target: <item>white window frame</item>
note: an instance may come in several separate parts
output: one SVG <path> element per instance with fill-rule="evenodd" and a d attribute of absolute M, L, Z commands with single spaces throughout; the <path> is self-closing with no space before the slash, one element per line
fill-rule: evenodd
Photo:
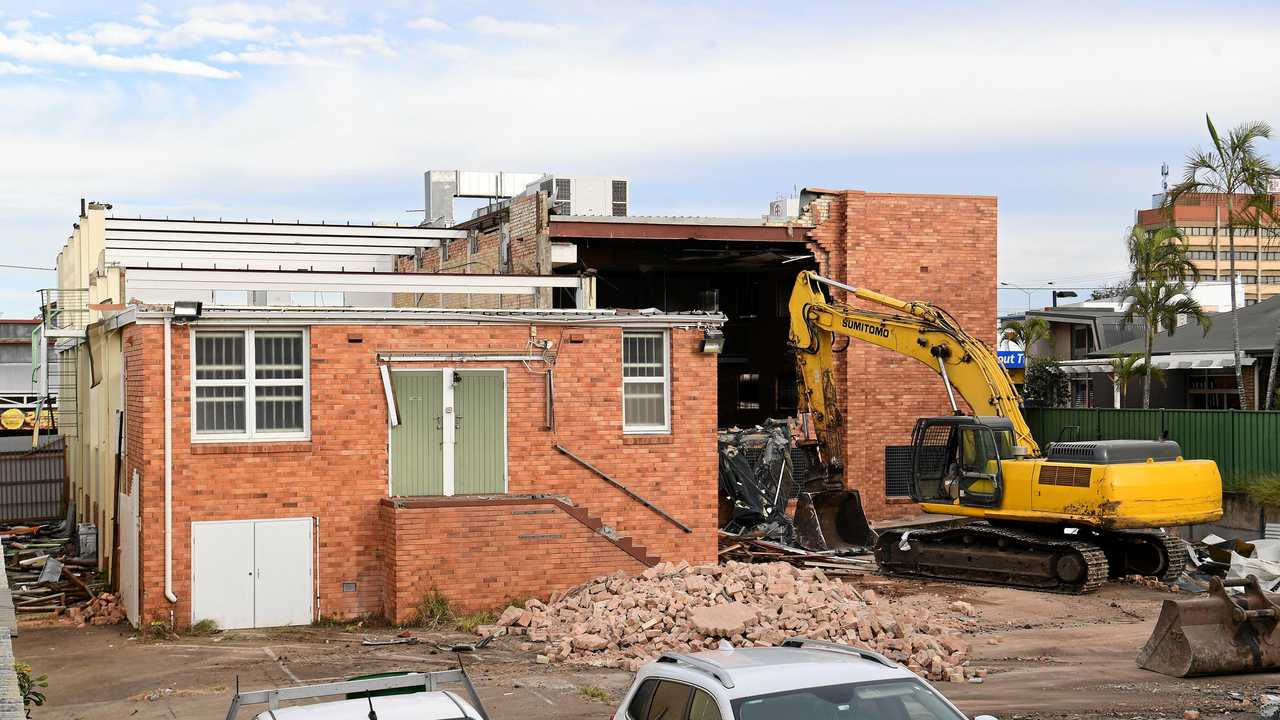
<path fill-rule="evenodd" d="M 643 330 L 624 330 L 620 351 L 622 383 L 622 418 L 624 435 L 653 435 L 670 434 L 672 413 L 671 400 L 671 336 L 669 331 L 661 329 L 647 329 Z M 630 384 L 641 383 L 645 384 L 657 382 L 660 378 L 663 384 L 664 406 L 664 421 L 661 425 L 643 424 L 628 424 L 625 416 L 626 386 Z M 629 336 L 660 336 L 663 341 L 663 366 L 664 372 L 662 378 L 648 377 L 626 377 L 625 372 L 625 339 Z"/>
<path fill-rule="evenodd" d="M 190 357 L 190 394 L 189 411 L 191 439 L 193 443 L 272 442 L 286 442 L 307 441 L 311 440 L 311 429 L 309 327 L 212 327 L 198 328 L 192 327 L 189 337 Z M 302 411 L 303 427 L 300 432 L 256 432 L 256 387 L 277 386 L 294 386 L 299 384 L 298 379 L 259 379 L 255 377 L 256 353 L 254 334 L 258 331 L 274 333 L 281 332 L 302 332 L 302 359 L 303 373 L 301 378 L 303 407 Z M 242 333 L 245 338 L 245 377 L 240 379 L 197 380 L 196 375 L 195 337 L 200 333 Z M 196 416 L 197 388 L 210 386 L 245 387 L 245 433 L 202 433 L 197 430 Z"/>

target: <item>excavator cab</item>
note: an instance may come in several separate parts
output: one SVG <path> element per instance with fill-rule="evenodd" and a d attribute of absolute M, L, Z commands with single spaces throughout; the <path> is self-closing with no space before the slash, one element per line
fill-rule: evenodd
<path fill-rule="evenodd" d="M 999 507 L 1003 496 L 1002 460 L 1013 456 L 1014 434 L 1012 424 L 1007 418 L 990 417 L 945 416 L 919 419 L 913 432 L 912 499 L 918 502 L 951 503 L 977 507 Z"/>

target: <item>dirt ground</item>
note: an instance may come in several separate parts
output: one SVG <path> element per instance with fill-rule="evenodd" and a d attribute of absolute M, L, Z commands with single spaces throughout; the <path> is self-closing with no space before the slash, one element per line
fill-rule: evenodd
<path fill-rule="evenodd" d="M 1068 597 L 1018 591 L 867 578 L 867 582 L 894 603 L 929 594 L 968 600 L 979 609 L 979 627 L 974 636 L 974 664 L 991 670 L 984 684 L 941 684 L 937 687 L 969 715 L 990 714 L 1003 718 L 1182 718 L 1184 710 L 1199 709 L 1205 718 L 1257 718 L 1257 708 L 1248 704 L 1270 686 L 1280 685 L 1280 673 L 1179 680 L 1140 670 L 1133 658 L 1149 634 L 1165 592 L 1111 583 L 1092 596 Z M 138 719 L 224 717 L 237 679 L 244 690 L 334 679 L 369 672 L 452 668 L 454 656 L 436 647 L 462 635 L 422 634 L 423 642 L 413 646 L 364 647 L 359 644 L 365 635 L 391 636 L 387 629 L 310 628 L 224 632 L 214 637 L 145 643 L 125 627 L 23 627 L 15 648 L 16 656 L 49 676 L 48 703 L 33 714 L 39 720 Z M 517 639 L 500 637 L 487 648 L 463 656 L 488 711 L 499 720 L 598 720 L 609 715 L 615 706 L 587 698 L 583 688 L 599 688 L 616 704 L 631 678 L 624 672 L 538 665 Z"/>

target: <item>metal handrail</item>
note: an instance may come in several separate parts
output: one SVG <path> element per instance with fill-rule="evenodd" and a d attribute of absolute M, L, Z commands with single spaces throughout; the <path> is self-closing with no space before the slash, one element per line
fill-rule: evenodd
<path fill-rule="evenodd" d="M 652 502 L 632 490 L 603 471 L 577 455 L 559 443 L 553 445 L 554 449 L 575 461 L 624 493 L 628 496 L 686 533 L 693 533 L 692 528 L 666 512 Z"/>

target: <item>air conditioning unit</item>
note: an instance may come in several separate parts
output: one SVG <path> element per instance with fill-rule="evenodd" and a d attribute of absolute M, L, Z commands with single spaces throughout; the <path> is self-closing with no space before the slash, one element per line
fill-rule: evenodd
<path fill-rule="evenodd" d="M 626 178 L 604 177 L 568 177 L 548 175 L 529 185 L 528 191 L 537 190 L 546 193 L 552 203 L 553 213 L 561 215 L 627 217 L 629 204 L 629 182 Z"/>

